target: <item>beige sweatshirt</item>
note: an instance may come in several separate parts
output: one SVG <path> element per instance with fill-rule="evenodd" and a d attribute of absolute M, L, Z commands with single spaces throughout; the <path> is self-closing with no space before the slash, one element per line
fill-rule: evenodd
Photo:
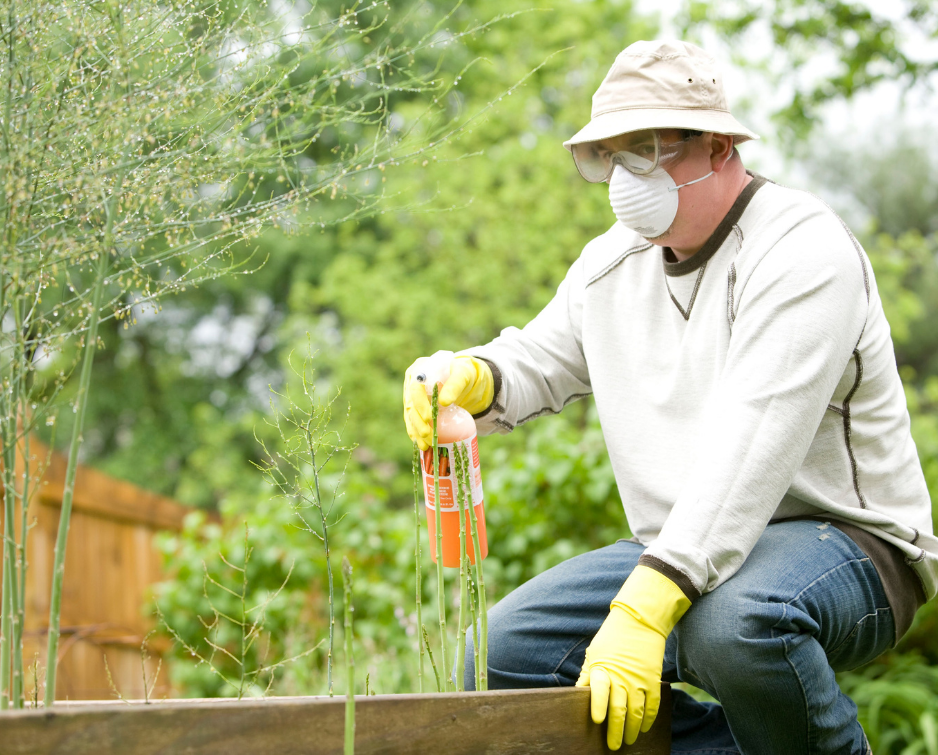
<path fill-rule="evenodd" d="M 929 599 L 938 592 L 938 540 L 933 535 L 930 500 L 911 434 L 909 418 L 889 331 L 868 257 L 842 221 L 817 197 L 754 178 L 707 244 L 686 262 L 666 263 L 663 250 L 618 224 L 588 244 L 545 309 L 522 329 L 507 328 L 493 342 L 464 352 L 487 359 L 496 367 L 496 401 L 477 422 L 480 433 L 506 432 L 535 417 L 556 412 L 575 399 L 593 393 L 628 521 L 635 536 L 647 547 L 642 560 L 667 574 L 691 597 L 714 589 L 738 570 L 770 520 L 817 514 L 852 523 L 901 549 Z"/>

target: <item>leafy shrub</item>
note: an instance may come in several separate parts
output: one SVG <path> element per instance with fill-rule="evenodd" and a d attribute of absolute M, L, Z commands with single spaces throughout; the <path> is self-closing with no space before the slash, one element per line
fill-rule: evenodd
<path fill-rule="evenodd" d="M 859 720 L 876 755 L 938 755 L 938 668 L 927 665 L 920 656 L 913 654 L 889 656 L 883 661 L 869 665 L 861 671 L 840 675 L 841 688 L 858 704 Z"/>
<path fill-rule="evenodd" d="M 241 630 L 230 624 L 210 630 L 216 611 L 238 616 L 238 598 L 213 585 L 206 577 L 239 591 L 241 576 L 225 564 L 242 565 L 246 524 L 253 553 L 247 565 L 247 605 L 263 605 L 291 574 L 281 594 L 265 607 L 264 637 L 253 644 L 247 666 L 253 670 L 299 654 L 317 645 L 327 636 L 327 576 L 320 542 L 301 527 L 288 503 L 259 486 L 256 503 L 246 506 L 240 498 L 224 504 L 222 524 L 208 521 L 201 513 L 189 517 L 182 533 L 160 539 L 170 579 L 157 587 L 156 597 L 165 621 L 184 642 L 205 658 L 212 654 L 209 638 L 236 655 Z M 572 556 L 629 535 L 595 412 L 584 407 L 576 424 L 565 418 L 552 418 L 532 427 L 522 453 L 512 454 L 502 446 L 486 458 L 486 443 L 482 443 L 483 475 L 490 554 L 484 563 L 490 599 L 497 599 L 541 571 Z M 416 691 L 417 628 L 415 619 L 413 509 L 389 506 L 387 489 L 374 482 L 369 468 L 353 462 L 346 474 L 335 510 L 336 525 L 330 530 L 333 554 L 347 556 L 356 569 L 355 627 L 359 664 L 370 676 L 371 687 L 382 693 Z M 221 677 L 238 676 L 237 662 L 220 652 L 213 657 L 222 674 L 195 658 L 180 643 L 175 649 L 170 671 L 172 682 L 185 696 L 207 697 L 237 694 Z M 326 694 L 325 644 L 317 651 L 277 670 L 269 691 L 276 694 Z M 422 498 L 420 504 L 424 602 L 428 606 L 436 592 L 435 572 L 430 567 Z M 459 598 L 454 579 L 448 582 L 448 608 L 454 616 Z M 254 685 L 245 694 L 263 694 L 266 685 Z M 334 476 L 322 482 L 329 489 L 339 483 Z M 437 629 L 430 620 L 426 624 L 432 638 Z"/>

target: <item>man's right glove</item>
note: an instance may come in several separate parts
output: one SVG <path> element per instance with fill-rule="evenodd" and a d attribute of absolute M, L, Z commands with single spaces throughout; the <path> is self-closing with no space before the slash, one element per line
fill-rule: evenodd
<path fill-rule="evenodd" d="M 612 603 L 610 612 L 587 649 L 577 686 L 591 687 L 591 717 L 599 725 L 608 716 L 607 743 L 611 750 L 619 750 L 623 740 L 629 745 L 634 743 L 640 731 L 647 732 L 653 724 L 659 710 L 661 677 L 666 638 L 681 617 L 692 604 L 676 584 L 655 570 L 639 565 L 633 571 Z"/>
<path fill-rule="evenodd" d="M 488 364 L 472 356 L 458 356 L 451 361 L 449 378 L 442 386 L 439 396 L 439 403 L 441 407 L 453 404 L 459 405 L 474 415 L 486 411 L 494 399 L 494 377 Z M 408 435 L 424 451 L 432 445 L 431 407 L 424 383 L 416 381 L 415 365 L 411 365 L 405 374 L 403 389 L 404 418 Z"/>

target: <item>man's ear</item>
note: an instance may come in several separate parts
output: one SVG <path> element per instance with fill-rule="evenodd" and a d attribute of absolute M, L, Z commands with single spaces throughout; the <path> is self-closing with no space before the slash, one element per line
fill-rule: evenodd
<path fill-rule="evenodd" d="M 711 155 L 710 154 L 711 168 L 715 173 L 719 173 L 724 167 L 734 153 L 734 138 L 730 135 L 711 133 L 709 143 Z"/>

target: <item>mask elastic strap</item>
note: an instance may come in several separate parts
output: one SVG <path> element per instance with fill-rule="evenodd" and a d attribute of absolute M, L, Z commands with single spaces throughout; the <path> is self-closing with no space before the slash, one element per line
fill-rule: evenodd
<path fill-rule="evenodd" d="M 676 191 L 681 188 L 697 183 L 706 179 L 713 175 L 714 175 L 714 171 L 710 171 L 709 173 L 702 177 L 678 186 L 672 187 L 668 187 L 668 191 Z"/>

